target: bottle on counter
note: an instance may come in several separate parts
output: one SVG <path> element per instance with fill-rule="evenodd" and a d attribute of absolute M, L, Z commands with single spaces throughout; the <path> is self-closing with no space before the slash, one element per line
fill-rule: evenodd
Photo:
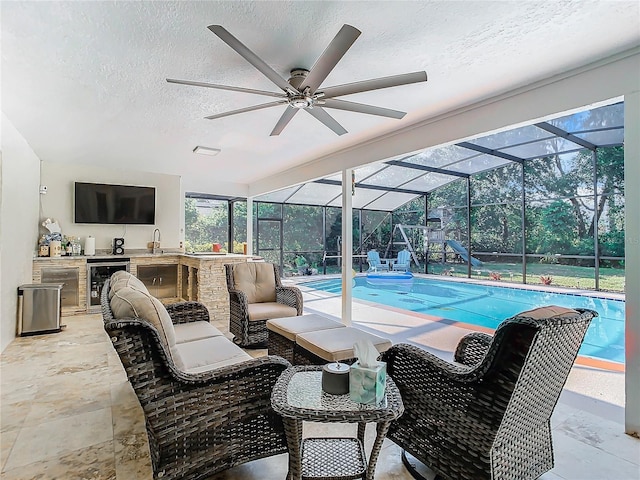
<path fill-rule="evenodd" d="M 68 239 L 67 238 L 67 242 L 65 245 L 64 252 L 65 250 L 65 255 L 70 256 L 72 255 L 72 245 L 70 240 Z"/>
<path fill-rule="evenodd" d="M 72 237 L 72 239 L 73 239 L 71 243 L 72 247 L 72 255 L 76 256 L 81 254 L 82 249 L 79 237 Z"/>
<path fill-rule="evenodd" d="M 49 245 L 45 236 L 43 234 L 39 240 L 38 249 L 38 256 L 41 257 L 48 257 L 49 255 Z"/>

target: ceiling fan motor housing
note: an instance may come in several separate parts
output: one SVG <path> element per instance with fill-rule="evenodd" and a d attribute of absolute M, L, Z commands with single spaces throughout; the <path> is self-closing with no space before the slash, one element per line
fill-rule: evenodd
<path fill-rule="evenodd" d="M 305 91 L 299 94 L 290 94 L 288 97 L 288 102 L 291 107 L 299 109 L 312 108 L 315 102 L 315 97 L 309 94 L 309 88 L 306 88 Z M 295 68 L 290 71 L 291 76 L 287 82 L 299 92 L 301 84 L 303 83 L 309 72 L 308 70 L 301 68 Z"/>
<path fill-rule="evenodd" d="M 288 83 L 292 85 L 298 91 L 300 86 L 310 72 L 306 69 L 300 68 L 295 68 L 290 71 L 291 76 L 288 80 Z"/>

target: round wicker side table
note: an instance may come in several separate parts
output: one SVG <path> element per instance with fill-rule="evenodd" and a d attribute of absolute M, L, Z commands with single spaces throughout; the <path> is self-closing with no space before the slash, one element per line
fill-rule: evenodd
<path fill-rule="evenodd" d="M 283 417 L 289 452 L 289 480 L 341 480 L 360 479 L 373 480 L 376 463 L 385 437 L 391 423 L 405 411 L 398 389 L 391 378 L 387 377 L 385 398 L 379 405 L 368 405 L 352 402 L 348 395 L 331 395 L 323 392 L 321 386 L 322 366 L 295 366 L 285 370 L 275 384 L 271 399 L 273 410 Z M 302 439 L 302 421 L 322 422 L 358 423 L 357 438 L 310 438 Z M 364 449 L 364 436 L 366 423 L 376 423 L 376 437 L 367 461 Z"/>

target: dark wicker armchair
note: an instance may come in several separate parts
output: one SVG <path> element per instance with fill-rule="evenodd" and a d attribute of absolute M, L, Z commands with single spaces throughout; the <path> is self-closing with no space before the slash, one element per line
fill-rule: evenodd
<path fill-rule="evenodd" d="M 405 344 L 396 345 L 382 355 L 389 373 L 400 390 L 406 412 L 391 426 L 388 437 L 443 478 L 459 480 L 504 479 L 521 480 L 536 479 L 554 466 L 550 418 L 590 322 L 598 313 L 583 309 L 574 311 L 557 307 L 544 308 L 522 313 L 503 322 L 492 336 L 480 333 L 472 333 L 462 338 L 455 353 L 455 363 L 449 363 L 419 348 Z"/>
<path fill-rule="evenodd" d="M 286 441 L 281 417 L 273 412 L 270 401 L 271 392 L 277 379 L 290 364 L 279 357 L 269 356 L 221 367 L 207 372 L 191 374 L 178 370 L 160 337 L 158 330 L 147 321 L 136 318 L 114 319 L 108 298 L 109 284 L 108 280 L 104 286 L 101 298 L 104 327 L 110 336 L 144 412 L 154 478 L 178 480 L 192 480 L 208 478 L 215 473 L 252 460 L 287 452 Z M 207 308 L 195 301 L 166 306 L 174 324 L 203 320 L 209 322 Z"/>
<path fill-rule="evenodd" d="M 281 281 L 278 268 L 275 264 L 260 262 L 246 262 L 248 263 L 226 264 L 226 277 L 230 303 L 230 323 L 229 330 L 234 336 L 234 341 L 242 347 L 265 346 L 268 339 L 267 320 L 302 315 L 303 307 L 303 299 L 300 290 L 295 287 L 283 287 Z"/>

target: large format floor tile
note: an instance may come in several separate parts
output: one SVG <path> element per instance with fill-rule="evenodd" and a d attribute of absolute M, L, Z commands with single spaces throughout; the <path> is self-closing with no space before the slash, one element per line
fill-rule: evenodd
<path fill-rule="evenodd" d="M 99 410 L 62 417 L 54 417 L 55 419 L 33 426 L 23 426 L 20 430 L 5 466 L 6 471 L 19 467 L 38 462 L 57 459 L 63 454 L 113 440 L 112 420 L 110 407 Z"/>
<path fill-rule="evenodd" d="M 50 479 L 81 480 L 152 480 L 151 464 L 142 410 L 106 333 L 99 314 L 64 318 L 67 328 L 62 333 L 18 338 L 0 355 L 0 476 L 3 480 Z M 575 366 L 552 419 L 555 447 L 556 468 L 542 476 L 540 480 L 640 480 L 640 441 L 623 434 L 623 375 Z M 363 329 L 392 338 L 394 342 L 410 340 L 425 343 L 424 347 L 445 358 L 451 358 L 451 346 L 465 332 L 442 323 L 426 324 L 414 316 L 377 309 L 368 304 L 358 304 L 354 310 L 354 322 Z M 210 480 L 284 480 L 287 468 L 287 455 L 283 454 L 243 465 L 212 476 Z M 401 448 L 386 439 L 377 464 L 376 480 L 410 480 L 410 475 L 400 460 Z M 334 436 L 355 434 L 355 427 L 349 425 L 305 423 L 304 436 Z M 305 307 L 311 312 L 340 316 L 340 304 L 335 299 L 313 295 L 305 297 Z M 373 440 L 374 430 L 368 427 L 365 443 L 368 451 Z M 254 357 L 266 354 L 266 349 L 247 350 Z M 230 337 L 227 325 L 216 323 L 218 327 Z M 423 468 L 427 479 L 432 480 L 433 472 Z"/>

